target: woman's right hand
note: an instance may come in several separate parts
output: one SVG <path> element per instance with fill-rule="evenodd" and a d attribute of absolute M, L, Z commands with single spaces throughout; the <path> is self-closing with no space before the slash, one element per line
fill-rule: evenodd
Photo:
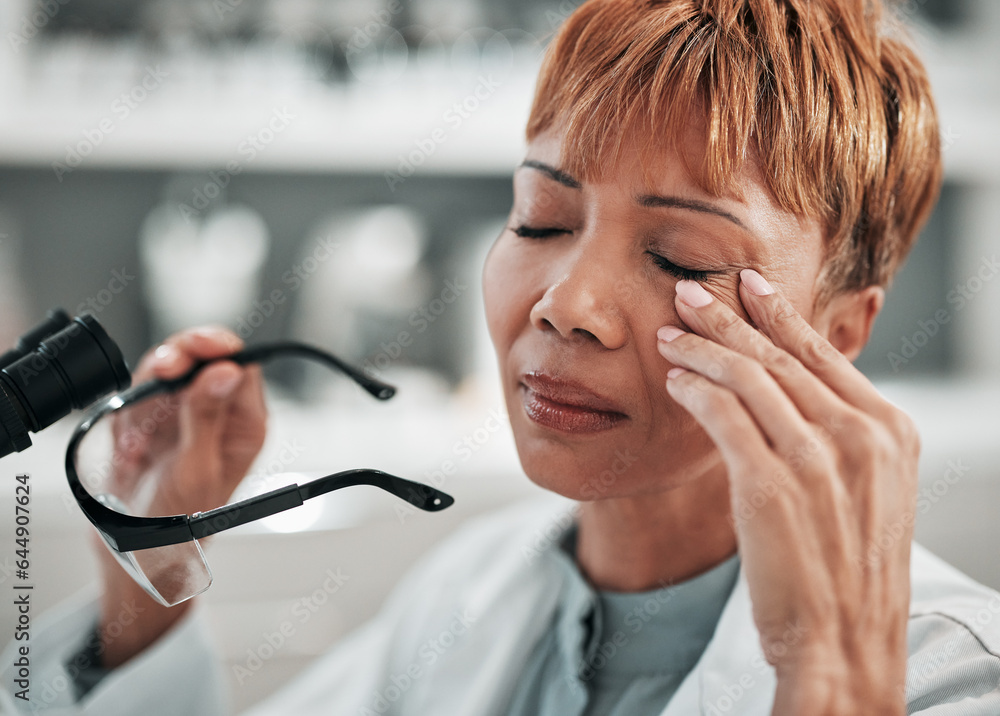
<path fill-rule="evenodd" d="M 259 365 L 245 367 L 221 360 L 203 369 L 187 388 L 161 400 L 153 399 L 112 415 L 115 494 L 129 495 L 141 480 L 155 480 L 154 489 L 144 488 L 141 492 L 151 496 L 137 513 L 148 515 L 190 514 L 223 506 L 247 472 L 262 447 L 266 431 L 266 409 Z M 155 641 L 188 610 L 191 600 L 169 609 L 152 600 L 124 571 L 95 534 L 94 538 L 101 560 L 104 583 L 100 627 L 105 646 L 101 661 L 105 668 L 117 667 Z M 226 355 L 242 349 L 242 341 L 228 329 L 208 327 L 178 332 L 144 355 L 133 375 L 133 385 L 155 378 L 170 379 L 184 374 L 197 361 Z"/>

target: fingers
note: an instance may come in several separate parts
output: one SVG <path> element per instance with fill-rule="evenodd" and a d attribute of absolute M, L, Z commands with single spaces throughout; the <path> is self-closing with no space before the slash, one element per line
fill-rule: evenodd
<path fill-rule="evenodd" d="M 795 449 L 812 437 L 809 422 L 833 430 L 839 422 L 837 417 L 846 407 L 837 395 L 790 354 L 778 347 L 729 308 L 695 284 L 679 281 L 677 307 L 683 321 L 701 334 L 684 332 L 673 326 L 664 326 L 658 333 L 658 349 L 665 358 L 674 364 L 698 372 L 739 395 L 777 450 L 783 454 Z"/>
<path fill-rule="evenodd" d="M 878 394 L 848 360 L 796 313 L 791 305 L 777 293 L 761 296 L 749 293 L 745 279 L 741 289 L 749 315 L 761 329 L 757 331 L 722 302 L 714 300 L 711 295 L 695 282 L 682 281 L 677 284 L 678 297 L 675 302 L 680 318 L 698 334 L 733 351 L 733 362 L 741 355 L 752 359 L 767 369 L 806 419 L 834 430 L 847 407 L 845 401 L 864 410 L 877 408 L 870 402 L 872 393 L 880 401 Z M 861 385 L 857 391 L 856 401 L 845 397 L 827 381 L 845 372 L 861 376 Z M 826 359 L 830 368 L 821 374 L 814 371 L 816 365 Z M 780 319 L 768 318 L 776 310 L 787 318 Z M 751 274 L 763 281 L 756 272 L 744 270 L 743 275 Z M 767 308 L 757 304 L 769 302 Z"/>
<path fill-rule="evenodd" d="M 690 412 L 699 422 L 719 449 L 728 465 L 758 465 L 773 459 L 760 430 L 732 392 L 715 384 L 699 374 L 689 371 L 675 371 L 667 381 L 667 389 L 671 396 Z"/>
<path fill-rule="evenodd" d="M 232 490 L 250 467 L 263 446 L 266 437 L 267 421 L 267 409 L 264 397 L 263 375 L 260 365 L 251 365 L 243 368 L 243 379 L 229 400 L 229 417 L 223 439 L 227 460 L 231 465 L 229 478 L 235 480 L 231 485 Z"/>
<path fill-rule="evenodd" d="M 219 488 L 210 489 L 233 470 L 222 470 L 234 456 L 245 472 L 263 441 L 265 411 L 259 369 L 243 367 L 229 361 L 219 361 L 205 367 L 182 392 L 161 396 L 128 408 L 115 415 L 112 426 L 122 479 L 133 479 L 177 448 L 178 472 L 169 482 L 176 493 L 194 490 L 195 503 L 205 510 L 217 506 Z M 243 342 L 229 329 L 209 326 L 176 333 L 144 355 L 134 375 L 135 384 L 155 378 L 170 379 L 184 374 L 198 361 L 224 356 L 242 348 Z M 183 494 L 173 494 L 169 501 L 182 505 L 191 503 Z"/>
<path fill-rule="evenodd" d="M 207 326 L 179 332 L 169 337 L 155 349 L 144 355 L 135 373 L 136 383 L 153 378 L 166 379 L 176 378 L 190 369 L 196 361 L 220 357 L 240 350 L 243 346 L 243 341 L 232 331 L 223 327 Z"/>
<path fill-rule="evenodd" d="M 227 495 L 221 495 L 227 470 L 223 442 L 234 396 L 245 379 L 245 370 L 231 362 L 221 361 L 204 368 L 186 390 L 179 409 L 177 462 L 169 484 L 164 484 L 165 502 L 183 506 L 180 511 L 208 510 L 218 507 L 225 502 Z"/>
<path fill-rule="evenodd" d="M 230 407 L 230 398 L 244 379 L 244 370 L 235 364 L 227 361 L 219 361 L 208 366 L 201 371 L 186 391 L 186 397 L 181 406 L 181 434 L 182 448 L 191 449 L 198 447 L 211 446 L 216 447 L 222 434 L 223 420 Z"/>
<path fill-rule="evenodd" d="M 664 326 L 658 333 L 658 348 L 661 354 L 673 364 L 705 375 L 718 387 L 726 389 L 737 396 L 742 403 L 732 408 L 749 411 L 771 445 L 781 455 L 791 454 L 809 441 L 812 434 L 811 426 L 779 384 L 775 382 L 761 363 L 745 355 L 696 335 L 685 332 L 673 326 Z M 699 385 L 702 390 L 710 390 L 714 386 L 688 378 L 692 389 Z M 677 380 L 668 380 L 668 390 Z"/>
<path fill-rule="evenodd" d="M 262 423 L 268 414 L 264 397 L 262 368 L 258 365 L 249 365 L 243 368 L 243 374 L 244 378 L 232 395 L 230 402 L 232 408 L 241 414 L 249 416 Z"/>
<path fill-rule="evenodd" d="M 141 358 L 133 376 L 133 384 L 138 384 L 155 378 L 168 379 L 177 377 L 189 370 L 196 361 L 225 355 L 241 349 L 244 344 L 235 334 L 225 328 L 208 326 L 188 330 L 172 335 L 156 348 L 149 351 Z M 163 403 L 176 403 L 177 396 L 165 396 L 154 403 L 147 402 L 127 409 L 115 415 L 112 422 L 114 438 L 120 458 L 125 459 L 131 455 L 140 456 L 146 451 L 150 442 L 169 442 L 175 438 L 174 420 L 168 419 L 176 414 L 178 408 L 175 404 L 164 410 Z M 148 420 L 154 412 L 156 431 L 138 430 L 139 424 L 149 425 Z"/>
<path fill-rule="evenodd" d="M 740 295 L 744 306 L 756 325 L 779 347 L 795 358 L 813 374 L 819 378 L 845 401 L 864 411 L 879 414 L 884 411 L 885 401 L 862 373 L 838 350 L 825 338 L 815 331 L 784 296 L 774 290 L 758 272 L 745 268 L 741 273 Z"/>

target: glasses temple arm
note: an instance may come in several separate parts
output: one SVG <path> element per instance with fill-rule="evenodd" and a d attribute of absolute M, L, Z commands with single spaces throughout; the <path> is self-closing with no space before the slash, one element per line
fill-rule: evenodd
<path fill-rule="evenodd" d="M 196 513 L 189 518 L 188 524 L 195 539 L 200 539 L 225 530 L 261 519 L 301 505 L 304 501 L 342 488 L 360 485 L 368 485 L 381 488 L 423 510 L 431 512 L 443 510 L 454 503 L 453 497 L 430 486 L 403 479 L 381 471 L 362 468 L 339 473 L 315 480 L 303 485 L 294 484 L 209 511 Z"/>
<path fill-rule="evenodd" d="M 201 369 L 215 361 L 226 360 L 242 365 L 266 361 L 277 356 L 297 355 L 311 358 L 328 366 L 339 370 L 377 399 L 387 400 L 394 396 L 396 390 L 393 386 L 368 376 L 360 370 L 329 353 L 306 344 L 292 341 L 284 341 L 248 347 L 236 353 L 198 362 L 189 371 L 175 379 L 154 381 L 162 390 L 173 391 L 184 387 L 190 383 Z"/>

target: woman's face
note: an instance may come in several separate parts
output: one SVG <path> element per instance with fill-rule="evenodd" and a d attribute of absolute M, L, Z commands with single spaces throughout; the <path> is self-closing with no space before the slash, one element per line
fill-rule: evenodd
<path fill-rule="evenodd" d="M 483 285 L 488 327 L 497 352 L 506 402 L 523 469 L 537 484 L 578 501 L 661 492 L 698 477 L 721 462 L 705 431 L 665 391 L 666 374 L 672 366 L 657 352 L 657 328 L 669 324 L 685 328 L 674 307 L 676 281 L 692 277 L 747 321 L 737 290 L 740 268 L 753 267 L 787 296 L 810 322 L 813 291 L 821 260 L 821 231 L 817 222 L 802 220 L 777 208 L 755 165 L 746 167 L 737 178 L 736 194 L 716 198 L 698 188 L 675 153 L 652 158 L 628 147 L 619 165 L 605 171 L 600 183 L 584 183 L 561 172 L 560 130 L 545 132 L 529 145 L 525 162 L 514 174 L 514 203 L 506 226 L 484 262 Z M 640 161 L 653 168 L 654 185 L 646 185 Z M 699 147 L 693 129 L 688 147 Z"/>

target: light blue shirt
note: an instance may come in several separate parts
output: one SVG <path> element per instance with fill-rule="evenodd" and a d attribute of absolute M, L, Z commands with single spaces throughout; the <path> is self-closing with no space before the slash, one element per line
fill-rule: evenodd
<path fill-rule="evenodd" d="M 710 640 L 740 571 L 738 554 L 691 580 L 650 591 L 633 593 L 595 591 L 578 569 L 575 556 L 576 526 L 566 532 L 559 549 L 553 551 L 566 577 L 553 622 L 532 651 L 509 706 L 508 716 L 659 716 Z"/>

